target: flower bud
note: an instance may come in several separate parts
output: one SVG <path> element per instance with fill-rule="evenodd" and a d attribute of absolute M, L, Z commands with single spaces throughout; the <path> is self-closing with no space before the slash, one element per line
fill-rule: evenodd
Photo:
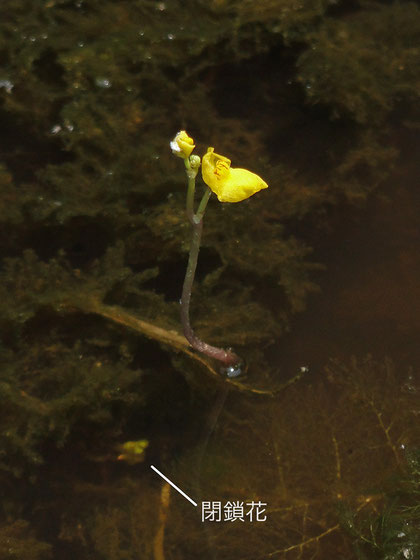
<path fill-rule="evenodd" d="M 176 135 L 174 139 L 170 142 L 170 146 L 174 154 L 184 159 L 188 158 L 195 147 L 193 139 L 189 137 L 186 131 L 179 131 Z"/>
<path fill-rule="evenodd" d="M 199 169 L 201 162 L 201 160 L 199 156 L 197 155 L 191 155 L 190 158 L 190 167 L 197 170 Z"/>

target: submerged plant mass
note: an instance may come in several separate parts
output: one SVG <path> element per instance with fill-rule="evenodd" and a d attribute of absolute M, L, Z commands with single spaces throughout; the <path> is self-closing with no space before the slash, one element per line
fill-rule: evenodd
<path fill-rule="evenodd" d="M 0 558 L 7 560 L 91 560 L 156 559 L 157 549 L 173 560 L 190 557 L 259 557 L 293 559 L 340 557 L 346 560 L 418 553 L 414 533 L 418 528 L 417 463 L 418 435 L 415 373 L 407 392 L 404 368 L 381 361 L 336 362 L 318 377 L 287 369 L 277 356 L 278 347 L 321 280 L 325 263 L 318 241 L 333 236 L 341 215 L 359 211 L 375 192 L 381 192 L 390 173 L 415 157 L 410 138 L 418 123 L 420 9 L 413 1 L 340 3 L 332 0 L 278 1 L 192 0 L 2 0 L 0 31 L 0 412 Z M 185 190 L 178 159 L 168 149 L 168 140 L 180 128 L 193 136 L 177 136 L 173 149 L 194 166 L 194 153 L 202 154 L 203 181 L 225 204 L 209 199 L 194 288 L 193 323 L 198 336 L 216 347 L 232 346 L 247 364 L 247 376 L 221 378 L 212 361 L 192 350 L 180 329 L 179 301 L 190 242 L 190 227 L 185 218 Z M 203 462 L 202 485 L 214 499 L 266 499 L 270 521 L 244 536 L 238 523 L 206 536 L 186 505 L 166 496 L 149 472 L 152 460 L 190 492 L 188 473 L 197 472 L 203 447 L 209 460 Z M 226 399 L 226 412 L 211 405 L 221 390 Z M 205 446 L 196 444 L 209 424 Z"/>

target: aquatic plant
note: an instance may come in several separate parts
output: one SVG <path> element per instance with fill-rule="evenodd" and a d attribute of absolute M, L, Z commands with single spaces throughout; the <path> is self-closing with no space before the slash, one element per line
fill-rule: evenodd
<path fill-rule="evenodd" d="M 48 543 L 37 540 L 34 536 L 28 522 L 22 519 L 18 519 L 11 523 L 0 525 L 0 557 L 4 560 L 47 560 L 52 558 L 52 546 Z"/>
<path fill-rule="evenodd" d="M 184 160 L 188 183 L 186 212 L 193 231 L 188 263 L 182 291 L 181 306 L 181 318 L 184 334 L 192 347 L 208 356 L 217 360 L 226 366 L 226 371 L 229 377 L 235 377 L 240 374 L 242 360 L 231 350 L 226 350 L 207 344 L 198 338 L 191 327 L 189 310 L 192 290 L 200 246 L 203 226 L 203 219 L 207 204 L 213 191 L 221 202 L 239 202 L 253 195 L 268 186 L 259 176 L 247 170 L 230 168 L 230 160 L 226 157 L 215 154 L 213 148 L 209 148 L 203 159 L 202 168 L 203 179 L 207 187 L 196 212 L 194 211 L 195 181 L 201 162 L 199 156 L 190 156 L 195 146 L 193 141 L 185 131 L 179 131 L 170 145 L 173 153 Z"/>
<path fill-rule="evenodd" d="M 405 454 L 405 468 L 403 474 L 393 477 L 389 484 L 383 500 L 383 504 L 379 512 L 375 511 L 359 515 L 353 510 L 348 507 L 343 507 L 340 514 L 341 524 L 351 537 L 358 560 L 416 560 L 420 555 L 420 447 L 410 447 Z"/>
<path fill-rule="evenodd" d="M 401 147 L 413 159 L 415 142 L 399 141 L 416 120 L 412 102 L 418 82 L 417 50 L 418 8 L 413 2 L 336 4 L 333 0 L 277 1 L 208 0 L 159 2 L 152 0 L 3 0 L 0 33 L 0 124 L 0 250 L 0 404 L 1 556 L 12 541 L 21 557 L 57 557 L 114 559 L 151 557 L 157 496 L 144 471 L 143 457 L 158 456 L 166 467 L 184 457 L 195 442 L 195 426 L 205 424 L 209 397 L 221 377 L 206 357 L 193 350 L 179 329 L 179 293 L 191 234 L 183 212 L 185 201 L 176 161 L 167 150 L 167 140 L 176 129 L 187 127 L 195 138 L 207 138 L 223 155 L 215 162 L 221 178 L 232 177 L 229 162 L 255 161 L 270 187 L 264 194 L 238 204 L 208 205 L 194 289 L 194 325 L 201 338 L 223 348 L 227 341 L 250 366 L 249 386 L 228 378 L 224 382 L 250 396 L 272 395 L 285 376 L 272 356 L 293 315 L 303 310 L 309 293 L 316 289 L 320 254 L 312 252 L 348 200 L 362 201 L 384 180 Z M 316 422 L 313 387 L 305 393 L 292 390 L 272 420 L 280 431 L 271 453 L 279 459 L 292 500 L 281 504 L 273 549 L 297 545 L 296 532 L 321 534 L 337 524 L 327 501 L 303 500 L 317 487 L 325 491 L 330 457 L 336 457 L 332 439 L 309 446 L 306 428 Z M 225 489 L 252 487 L 238 463 L 247 421 L 240 408 L 229 426 L 232 439 L 219 437 L 220 449 L 213 473 L 226 475 Z M 181 557 L 187 527 L 191 556 L 196 556 L 199 531 L 171 512 L 166 541 L 174 558 Z M 263 432 L 246 449 L 257 480 L 273 458 L 264 462 Z M 345 420 L 352 449 L 351 433 L 364 438 L 358 408 L 341 417 L 340 410 L 333 416 L 339 428 Z M 228 557 L 244 537 L 217 542 Z M 309 510 L 320 523 L 303 527 Z M 394 466 L 395 456 L 388 444 L 386 458 Z M 374 445 L 381 441 L 376 432 L 367 434 Z M 249 537 L 259 552 L 262 539 Z M 132 443 L 150 441 L 145 451 Z M 229 470 L 235 473 L 236 488 L 232 486 Z M 196 142 L 201 154 L 208 148 Z M 327 468 L 315 461 L 321 455 Z"/>
<path fill-rule="evenodd" d="M 321 377 L 307 376 L 270 400 L 232 399 L 208 445 L 201 478 L 203 495 L 215 500 L 238 500 L 245 503 L 251 500 L 267 501 L 267 521 L 260 523 L 214 523 L 209 526 L 210 533 L 208 558 L 229 556 L 233 551 L 245 559 L 262 558 L 281 560 L 340 558 L 348 560 L 413 560 L 417 558 L 419 528 L 418 447 L 420 431 L 417 419 L 419 412 L 419 384 L 414 371 L 402 372 L 389 360 L 377 361 L 370 356 L 345 362 L 331 360 Z M 173 503 L 174 526 L 178 534 L 184 534 L 194 521 L 193 513 L 183 519 Z M 176 556 L 203 546 L 204 536 L 192 534 L 192 540 Z M 187 486 L 189 480 L 183 463 L 174 475 Z M 168 536 L 168 551 L 174 548 L 172 537 Z M 192 460 L 187 456 L 186 465 Z"/>

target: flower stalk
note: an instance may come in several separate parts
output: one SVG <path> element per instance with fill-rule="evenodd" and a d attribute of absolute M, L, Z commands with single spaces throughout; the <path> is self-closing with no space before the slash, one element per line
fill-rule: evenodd
<path fill-rule="evenodd" d="M 200 352 L 205 354 L 210 357 L 219 361 L 227 367 L 233 366 L 237 366 L 243 361 L 233 351 L 213 346 L 199 339 L 192 329 L 190 322 L 190 306 L 192 290 L 197 265 L 203 227 L 203 219 L 206 207 L 212 192 L 209 187 L 206 190 L 195 214 L 194 209 L 195 179 L 198 171 L 198 167 L 191 166 L 190 158 L 184 159 L 188 181 L 187 201 L 186 208 L 187 216 L 190 222 L 192 230 L 192 235 L 188 263 L 182 291 L 181 304 L 181 319 L 184 335 L 193 348 Z"/>

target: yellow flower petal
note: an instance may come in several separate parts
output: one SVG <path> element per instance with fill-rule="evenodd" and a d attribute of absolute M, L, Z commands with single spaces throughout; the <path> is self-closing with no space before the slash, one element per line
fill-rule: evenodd
<path fill-rule="evenodd" d="M 247 170 L 238 168 L 230 168 L 231 160 L 225 157 L 214 153 L 214 148 L 209 147 L 207 152 L 204 156 L 202 162 L 202 175 L 204 181 L 217 196 L 220 202 L 239 202 L 251 196 L 257 192 L 268 187 L 261 177 Z"/>
<path fill-rule="evenodd" d="M 179 131 L 176 135 L 174 139 L 170 142 L 170 146 L 174 154 L 184 159 L 188 158 L 195 147 L 193 138 L 189 137 L 186 131 Z"/>

